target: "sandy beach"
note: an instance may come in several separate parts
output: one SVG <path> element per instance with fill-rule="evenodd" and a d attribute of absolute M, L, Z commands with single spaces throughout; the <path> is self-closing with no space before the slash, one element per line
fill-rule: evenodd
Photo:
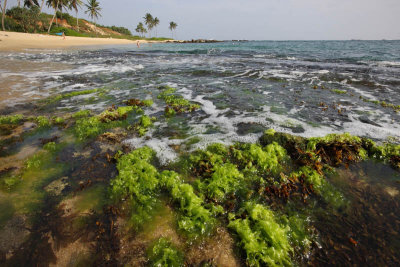
<path fill-rule="evenodd" d="M 33 34 L 13 32 L 8 32 L 0 31 L 0 51 L 18 51 L 26 49 L 48 49 L 63 48 L 85 46 L 110 45 L 131 44 L 136 44 L 136 41 L 133 41 L 125 39 L 99 38 L 95 38 L 77 37 L 66 36 L 65 40 L 60 36 L 56 36 L 41 34 Z M 141 39 L 140 43 L 146 43 L 147 41 Z"/>

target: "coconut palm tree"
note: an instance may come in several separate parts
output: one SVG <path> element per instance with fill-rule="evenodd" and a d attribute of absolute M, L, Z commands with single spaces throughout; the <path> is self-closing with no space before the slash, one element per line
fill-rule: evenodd
<path fill-rule="evenodd" d="M 79 23 L 78 14 L 78 10 L 81 6 L 84 3 L 80 0 L 70 0 L 70 9 L 74 9 L 76 12 L 76 16 L 77 30 L 79 33 Z"/>
<path fill-rule="evenodd" d="M 155 28 L 156 33 L 155 35 L 157 38 L 157 26 L 159 25 L 160 21 L 156 16 L 153 21 L 153 24 Z"/>
<path fill-rule="evenodd" d="M 87 4 L 85 4 L 85 5 L 87 9 L 85 12 L 85 14 L 89 14 L 89 15 L 92 19 L 95 22 L 98 17 L 102 15 L 100 13 L 101 9 L 99 5 L 99 1 L 98 3 L 97 0 L 88 0 Z"/>
<path fill-rule="evenodd" d="M 140 36 L 143 37 L 144 37 L 144 33 L 147 33 L 147 31 L 144 26 L 142 22 L 140 22 L 137 26 L 135 30 L 137 32 L 142 35 Z"/>
<path fill-rule="evenodd" d="M 4 23 L 5 19 L 5 15 L 7 3 L 7 0 L 4 0 L 4 4 L 2 8 L 2 28 L 4 32 L 5 30 L 5 25 Z M 1 7 L 1 2 L 0 5 Z"/>
<path fill-rule="evenodd" d="M 150 13 L 146 13 L 145 18 L 144 16 L 145 23 L 149 31 L 149 36 L 151 39 L 151 31 L 154 26 L 154 19 L 152 15 Z"/>
<path fill-rule="evenodd" d="M 39 4 L 37 0 L 24 0 L 24 6 L 29 8 L 33 6 L 39 6 Z M 18 3 L 19 5 L 21 4 L 19 3 Z"/>
<path fill-rule="evenodd" d="M 174 31 L 177 27 L 178 25 L 174 22 L 172 22 L 174 21 L 170 22 L 169 30 L 170 29 L 172 33 L 172 38 L 174 38 Z"/>
<path fill-rule="evenodd" d="M 61 20 L 63 17 L 63 9 L 65 6 L 66 10 L 68 7 L 70 10 L 70 1 L 72 0 L 60 0 L 59 3 L 59 7 L 61 15 Z"/>
<path fill-rule="evenodd" d="M 49 34 L 54 20 L 56 16 L 57 11 L 59 6 L 60 0 L 47 0 L 47 6 L 53 8 L 54 8 L 54 14 L 51 21 L 48 29 L 48 32 Z"/>

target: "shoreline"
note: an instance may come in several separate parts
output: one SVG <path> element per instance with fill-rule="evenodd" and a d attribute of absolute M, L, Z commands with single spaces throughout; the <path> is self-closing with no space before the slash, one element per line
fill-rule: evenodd
<path fill-rule="evenodd" d="M 75 37 L 67 35 L 65 40 L 60 36 L 56 36 L 44 34 L 37 34 L 13 32 L 8 32 L 0 31 L 0 52 L 19 52 L 28 49 L 61 49 L 78 47 L 110 45 L 120 45 L 129 44 L 136 45 L 137 41 L 124 39 L 104 38 Z M 167 41 L 157 41 L 137 40 L 141 43 L 162 43 Z"/>

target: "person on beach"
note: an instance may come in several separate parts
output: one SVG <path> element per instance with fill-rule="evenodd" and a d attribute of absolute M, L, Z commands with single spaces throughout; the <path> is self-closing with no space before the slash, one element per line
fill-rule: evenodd
<path fill-rule="evenodd" d="M 66 40 L 66 37 L 64 32 L 62 32 L 63 41 L 64 40 Z"/>
<path fill-rule="evenodd" d="M 140 48 L 140 41 L 137 41 L 137 47 Z"/>

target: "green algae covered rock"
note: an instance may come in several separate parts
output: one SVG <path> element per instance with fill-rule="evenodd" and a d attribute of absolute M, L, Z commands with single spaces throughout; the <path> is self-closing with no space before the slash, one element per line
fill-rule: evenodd
<path fill-rule="evenodd" d="M 201 107 L 197 104 L 192 103 L 188 100 L 184 99 L 182 96 L 174 94 L 176 90 L 177 89 L 167 86 L 166 86 L 164 90 L 158 95 L 158 99 L 163 99 L 167 105 L 167 106 L 165 110 L 165 115 L 168 117 L 174 116 L 177 113 L 186 113 L 195 111 L 195 110 L 200 108 Z"/>
<path fill-rule="evenodd" d="M 5 124 L 14 124 L 12 125 L 19 124 L 24 118 L 24 116 L 20 114 L 15 114 L 17 115 L 1 115 L 0 118 L 0 125 Z"/>
<path fill-rule="evenodd" d="M 175 203 L 179 206 L 179 210 L 181 214 L 178 220 L 178 228 L 182 231 L 191 239 L 195 239 L 210 234 L 216 222 L 209 210 L 204 207 L 204 201 L 194 193 L 194 189 L 190 184 L 184 183 L 176 172 L 170 171 L 163 171 L 160 176 L 161 185 L 167 189 Z"/>
<path fill-rule="evenodd" d="M 273 212 L 266 207 L 260 204 L 256 204 L 248 201 L 244 206 L 248 216 L 244 219 L 230 219 L 228 227 L 238 235 L 240 245 L 246 254 L 246 262 L 248 266 L 291 266 L 290 252 L 292 251 L 288 238 L 288 229 L 277 223 Z"/>
<path fill-rule="evenodd" d="M 119 174 L 115 179 L 111 181 L 111 196 L 114 201 L 118 202 L 122 200 L 127 200 L 131 201 L 132 207 L 132 221 L 137 229 L 143 225 L 147 221 L 151 219 L 153 212 L 157 206 L 159 191 L 159 187 L 158 170 L 150 163 L 154 156 L 154 151 L 147 147 L 143 147 L 132 152 L 126 155 L 121 156 L 117 164 L 117 167 Z"/>
<path fill-rule="evenodd" d="M 173 245 L 171 241 L 165 238 L 161 238 L 152 246 L 151 246 L 147 253 L 150 262 L 150 266 L 159 267 L 163 266 L 174 267 L 179 267 L 184 266 L 183 254 Z"/>

